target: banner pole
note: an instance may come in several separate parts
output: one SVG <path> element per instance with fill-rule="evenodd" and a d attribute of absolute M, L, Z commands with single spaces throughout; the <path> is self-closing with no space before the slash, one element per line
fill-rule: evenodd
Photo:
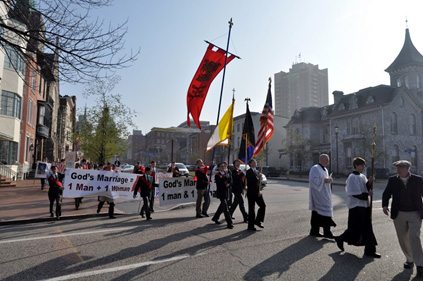
<path fill-rule="evenodd" d="M 228 23 L 229 25 L 229 31 L 228 35 L 227 44 L 225 52 L 225 56 L 223 72 L 221 88 L 219 101 L 217 117 L 216 126 L 218 125 L 220 116 L 221 103 L 223 94 L 224 83 L 226 70 L 227 59 L 229 46 L 231 31 L 233 24 L 232 19 L 232 17 Z M 210 167 L 211 166 L 209 177 L 209 183 L 211 180 L 213 167 L 212 167 L 215 155 L 215 146 L 212 151 L 211 163 Z"/>

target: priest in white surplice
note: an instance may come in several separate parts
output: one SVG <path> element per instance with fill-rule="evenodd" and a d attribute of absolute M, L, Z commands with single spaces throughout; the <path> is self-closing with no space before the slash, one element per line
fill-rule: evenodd
<path fill-rule="evenodd" d="M 329 157 L 326 153 L 319 156 L 319 163 L 315 165 L 310 169 L 309 176 L 309 208 L 312 212 L 311 217 L 311 226 L 310 235 L 316 237 L 324 237 L 333 239 L 334 237 L 330 229 L 331 226 L 337 226 L 332 219 L 333 213 L 331 186 L 332 179 L 328 172 L 327 167 L 329 163 Z M 323 227 L 323 235 L 319 233 L 320 227 Z"/>

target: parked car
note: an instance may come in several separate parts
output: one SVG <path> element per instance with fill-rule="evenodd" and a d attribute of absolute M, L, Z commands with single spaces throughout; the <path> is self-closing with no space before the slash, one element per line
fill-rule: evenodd
<path fill-rule="evenodd" d="M 180 173 L 181 176 L 187 176 L 189 175 L 189 171 L 187 167 L 182 163 L 176 162 L 175 165 L 178 169 Z M 168 164 L 168 168 L 170 168 L 170 165 L 172 164 Z"/>
<path fill-rule="evenodd" d="M 120 171 L 123 172 L 132 173 L 134 169 L 134 165 L 126 164 L 124 164 L 120 166 Z"/>
<path fill-rule="evenodd" d="M 267 178 L 265 174 L 263 173 L 259 174 L 261 175 L 261 183 L 263 187 L 267 185 Z M 245 171 L 249 169 L 251 167 L 247 164 L 248 165 L 242 164 L 241 163 L 240 168 L 241 170 Z M 230 165 L 230 168 L 233 169 L 233 165 Z M 259 169 L 258 169 L 259 171 L 261 170 Z"/>

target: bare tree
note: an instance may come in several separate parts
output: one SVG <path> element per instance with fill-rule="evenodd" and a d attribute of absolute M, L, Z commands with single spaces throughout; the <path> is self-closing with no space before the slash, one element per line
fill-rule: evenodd
<path fill-rule="evenodd" d="M 24 0 L 0 0 L 0 4 L 6 7 L 7 15 L 0 20 L 0 27 L 2 31 L 0 35 L 0 45 L 4 48 L 11 48 L 25 61 L 27 66 L 31 66 L 33 61 L 38 57 L 33 55 L 40 52 L 55 54 L 54 62 L 60 66 L 58 69 L 61 80 L 69 82 L 86 82 L 106 77 L 118 69 L 129 66 L 136 58 L 139 53 L 139 49 L 134 52 L 124 52 L 124 39 L 127 32 L 126 21 L 115 26 L 91 16 L 94 10 L 110 5 L 114 0 L 40 0 L 36 1 Z M 20 28 L 9 21 L 17 21 L 23 24 L 27 28 Z M 15 37 L 24 44 L 16 43 L 16 40 L 11 40 L 11 35 Z M 7 57 L 11 55 L 6 52 Z"/>

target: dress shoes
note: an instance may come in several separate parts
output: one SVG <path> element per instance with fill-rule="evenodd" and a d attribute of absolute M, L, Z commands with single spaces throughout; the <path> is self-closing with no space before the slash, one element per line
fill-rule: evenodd
<path fill-rule="evenodd" d="M 146 221 L 147 220 L 152 220 L 152 218 L 151 217 L 147 217 Z"/>
<path fill-rule="evenodd" d="M 202 218 L 203 216 L 199 214 L 195 216 L 197 217 L 195 218 Z"/>
<path fill-rule="evenodd" d="M 311 230 L 309 235 L 313 237 L 325 237 L 323 235 L 318 232 L 313 232 Z"/>
<path fill-rule="evenodd" d="M 254 227 L 248 227 L 247 230 L 254 231 L 258 230 Z"/>
<path fill-rule="evenodd" d="M 210 216 L 206 213 L 202 213 L 202 216 L 207 217 L 208 217 Z"/>
<path fill-rule="evenodd" d="M 264 226 L 259 222 L 257 222 L 254 224 L 260 228 L 264 228 Z"/>
<path fill-rule="evenodd" d="M 338 247 L 341 251 L 345 251 L 344 249 L 343 240 L 338 236 L 339 237 L 335 237 L 335 240 Z"/>
<path fill-rule="evenodd" d="M 116 219 L 116 217 L 114 216 L 109 216 L 109 219 Z"/>
<path fill-rule="evenodd" d="M 412 269 L 414 267 L 414 263 L 412 262 L 410 262 L 406 261 L 403 266 L 405 270 L 406 269 Z"/>
<path fill-rule="evenodd" d="M 235 227 L 232 225 L 227 225 L 228 230 L 229 229 L 233 229 Z"/>
<path fill-rule="evenodd" d="M 327 233 L 323 234 L 323 237 L 326 238 L 331 239 L 335 239 L 335 236 L 331 233 Z"/>
<path fill-rule="evenodd" d="M 365 251 L 364 256 L 372 258 L 381 258 L 381 254 L 377 253 L 378 252 L 366 253 Z"/>
<path fill-rule="evenodd" d="M 211 220 L 216 224 L 220 224 L 222 223 L 218 221 L 220 220 L 214 219 Z"/>

